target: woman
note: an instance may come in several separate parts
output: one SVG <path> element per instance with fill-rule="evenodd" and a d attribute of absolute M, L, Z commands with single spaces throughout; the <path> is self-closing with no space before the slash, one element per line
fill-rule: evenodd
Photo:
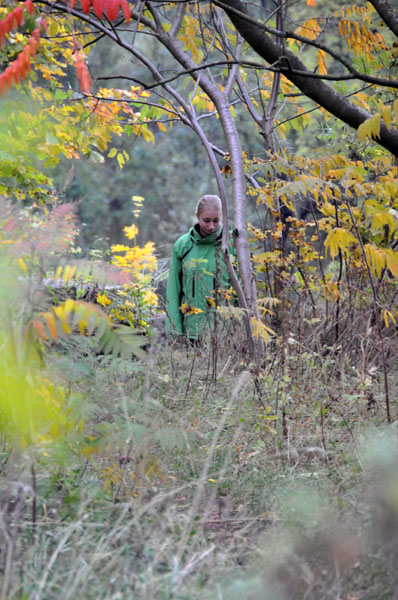
<path fill-rule="evenodd" d="M 218 296 L 221 289 L 227 289 L 231 286 L 222 255 L 221 248 L 222 227 L 221 222 L 222 210 L 220 197 L 213 195 L 205 195 L 199 199 L 196 208 L 197 223 L 185 234 L 178 239 L 174 244 L 169 276 L 166 291 L 166 333 L 176 336 L 182 335 L 194 342 L 200 337 L 203 332 L 206 323 L 211 324 L 211 308 L 218 304 Z"/>

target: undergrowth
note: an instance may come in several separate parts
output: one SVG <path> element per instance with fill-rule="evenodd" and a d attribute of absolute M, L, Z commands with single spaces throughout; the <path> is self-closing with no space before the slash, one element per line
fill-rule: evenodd
<path fill-rule="evenodd" d="M 68 414 L 74 427 L 54 444 L 43 443 L 17 450 L 2 439 L 0 485 L 2 513 L 1 553 L 2 599 L 68 599 L 254 599 L 285 600 L 293 598 L 364 600 L 397 598 L 395 565 L 398 558 L 398 481 L 394 472 L 398 437 L 394 423 L 386 430 L 382 378 L 363 373 L 345 357 L 308 351 L 281 354 L 277 347 L 269 347 L 261 368 L 244 361 L 233 346 L 218 350 L 216 363 L 210 347 L 188 348 L 177 345 L 150 348 L 146 360 L 132 361 L 95 353 L 88 340 L 70 338 L 50 355 L 51 380 L 66 392 Z M 391 390 L 396 390 L 397 373 L 390 369 Z M 391 411 L 397 415 L 397 405 L 393 398 Z"/>

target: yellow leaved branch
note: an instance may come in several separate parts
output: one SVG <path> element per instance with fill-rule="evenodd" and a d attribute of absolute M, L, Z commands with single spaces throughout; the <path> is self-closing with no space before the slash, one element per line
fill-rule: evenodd
<path fill-rule="evenodd" d="M 353 234 L 346 230 L 341 228 L 335 228 L 328 234 L 324 243 L 326 250 L 330 250 L 329 251 L 331 258 L 335 258 L 338 255 L 339 251 L 344 252 L 348 251 L 350 247 L 358 245 L 358 240 Z"/>
<path fill-rule="evenodd" d="M 274 336 L 276 335 L 274 331 L 257 318 L 251 316 L 251 320 L 250 318 L 253 334 L 256 339 L 262 338 L 265 343 L 267 343 L 269 339 L 269 336 Z"/>

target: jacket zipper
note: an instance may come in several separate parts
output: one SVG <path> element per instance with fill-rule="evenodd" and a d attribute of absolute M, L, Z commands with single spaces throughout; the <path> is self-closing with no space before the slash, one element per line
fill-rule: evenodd
<path fill-rule="evenodd" d="M 192 281 L 192 298 L 196 297 L 195 296 L 195 272 L 193 272 Z"/>

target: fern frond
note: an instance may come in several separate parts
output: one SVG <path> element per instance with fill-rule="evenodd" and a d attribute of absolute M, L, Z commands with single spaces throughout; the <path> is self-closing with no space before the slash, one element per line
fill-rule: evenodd
<path fill-rule="evenodd" d="M 128 326 L 113 323 L 110 318 L 98 306 L 82 301 L 76 301 L 69 298 L 59 306 L 53 307 L 48 311 L 40 313 L 30 320 L 26 327 L 25 334 L 25 340 L 37 339 L 47 341 L 51 340 L 55 342 L 60 338 L 75 332 L 94 337 L 98 345 L 98 350 L 108 354 L 127 358 L 133 355 L 142 359 L 145 355 L 143 348 L 146 341 L 140 333 Z"/>

